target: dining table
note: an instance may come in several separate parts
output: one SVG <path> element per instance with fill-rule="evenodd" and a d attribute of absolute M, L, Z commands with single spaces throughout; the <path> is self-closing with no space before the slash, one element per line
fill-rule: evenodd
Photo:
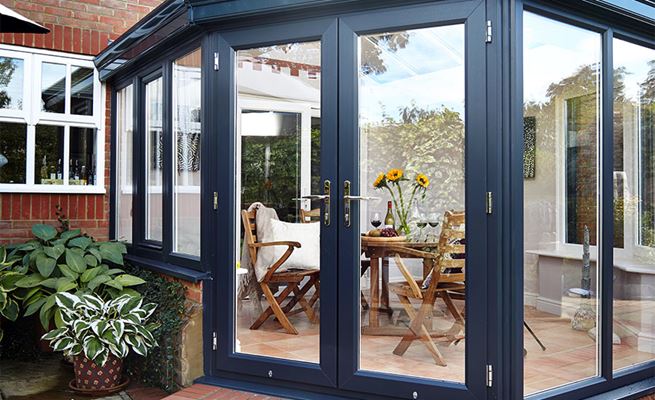
<path fill-rule="evenodd" d="M 375 335 L 394 335 L 396 329 L 380 326 L 380 313 L 391 315 L 392 311 L 389 300 L 389 258 L 397 254 L 399 248 L 404 248 L 431 252 L 435 252 L 439 243 L 435 241 L 415 241 L 402 237 L 374 237 L 361 235 L 361 253 L 368 261 L 370 285 L 368 321 L 368 325 L 362 327 L 362 334 Z M 423 267 L 422 276 L 423 280 L 431 273 L 433 260 L 415 256 L 409 251 L 407 254 L 403 254 L 403 258 L 421 258 Z"/>

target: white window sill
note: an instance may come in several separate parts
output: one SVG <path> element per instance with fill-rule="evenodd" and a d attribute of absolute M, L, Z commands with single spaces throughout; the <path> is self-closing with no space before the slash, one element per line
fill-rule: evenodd
<path fill-rule="evenodd" d="M 67 186 L 61 185 L 36 185 L 14 184 L 0 184 L 0 193 L 34 193 L 67 194 L 106 194 L 106 189 L 102 186 L 81 186 L 71 185 Z"/>
<path fill-rule="evenodd" d="M 614 266 L 619 269 L 632 273 L 651 274 L 655 274 L 655 264 L 643 260 L 635 257 L 627 257 L 614 255 Z M 546 249 L 540 250 L 526 250 L 526 253 L 540 256 L 581 261 L 583 255 L 579 252 L 574 252 L 569 249 L 552 250 Z M 590 257 L 590 262 L 596 262 L 596 256 L 595 252 L 591 252 Z"/>

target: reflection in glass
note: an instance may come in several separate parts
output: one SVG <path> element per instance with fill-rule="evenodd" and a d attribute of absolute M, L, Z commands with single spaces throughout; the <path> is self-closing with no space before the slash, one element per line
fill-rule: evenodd
<path fill-rule="evenodd" d="M 378 196 L 381 201 L 360 202 L 359 224 L 362 234 L 369 233 L 361 240 L 361 281 L 360 322 L 361 326 L 359 364 L 361 369 L 400 375 L 463 382 L 465 378 L 465 321 L 462 314 L 465 306 L 465 120 L 465 30 L 462 24 L 366 35 L 359 38 L 359 80 L 360 187 L 354 191 L 364 196 Z M 408 239 L 396 243 L 403 248 L 412 249 L 419 252 L 391 253 L 378 237 L 388 231 L 370 230 L 369 216 L 377 211 L 382 217 L 384 226 L 390 225 L 389 206 L 396 231 Z M 429 214 L 444 220 L 431 231 L 430 241 L 412 242 L 419 234 L 419 216 L 425 216 L 423 222 L 427 225 Z M 406 181 L 400 181 L 404 198 L 402 203 L 393 181 L 398 175 L 391 169 L 400 169 Z M 401 213 L 403 205 L 407 208 L 409 232 L 402 232 Z M 424 192 L 418 185 L 419 173 L 431 180 Z M 414 187 L 419 187 L 413 206 L 407 205 Z M 452 292 L 437 296 L 444 284 L 451 285 Z M 394 198 L 385 188 L 375 189 L 382 182 L 394 189 Z M 430 338 L 414 336 L 409 332 L 429 332 Z M 400 342 L 404 334 L 415 339 Z M 380 176 L 386 173 L 386 182 Z"/>
<path fill-rule="evenodd" d="M 96 182 L 96 172 L 95 163 L 96 159 L 94 138 L 95 136 L 95 129 L 90 128 L 70 127 L 70 146 L 69 150 L 71 163 L 73 166 L 73 179 L 69 179 L 69 185 L 94 185 Z"/>
<path fill-rule="evenodd" d="M 162 212 L 163 156 L 163 137 L 162 128 L 163 106 L 162 79 L 161 77 L 145 85 L 145 151 L 146 213 L 145 240 L 162 241 Z"/>
<path fill-rule="evenodd" d="M 116 240 L 132 243 L 132 217 L 133 195 L 132 179 L 133 169 L 133 87 L 130 85 L 116 92 L 116 164 L 117 168 L 116 173 Z"/>
<path fill-rule="evenodd" d="M 173 198 L 174 206 L 174 252 L 200 256 L 200 231 L 201 227 L 200 200 L 201 174 L 200 167 L 201 133 L 201 50 L 197 49 L 191 53 L 175 61 L 173 65 L 173 118 L 174 146 L 173 160 L 174 166 L 174 194 Z"/>
<path fill-rule="evenodd" d="M 64 183 L 63 176 L 64 148 L 64 138 L 65 128 L 62 126 L 38 125 L 36 127 L 35 152 L 35 177 L 34 182 L 37 184 L 46 184 L 51 185 L 56 184 L 60 185 Z"/>
<path fill-rule="evenodd" d="M 27 127 L 23 124 L 0 122 L 0 183 L 26 183 L 25 177 L 26 175 L 26 134 Z"/>
<path fill-rule="evenodd" d="M 66 83 L 66 65 L 53 63 L 43 62 L 42 64 L 41 79 L 41 107 L 42 111 L 57 113 L 65 113 Z"/>
<path fill-rule="evenodd" d="M 524 169 L 524 284 L 525 322 L 535 335 L 531 335 L 527 328 L 524 333 L 524 390 L 526 395 L 598 375 L 598 349 L 596 340 L 598 324 L 597 246 L 598 142 L 600 135 L 600 100 L 601 38 L 599 34 L 530 13 L 524 12 L 523 62 L 524 74 L 524 138 L 525 142 Z"/>
<path fill-rule="evenodd" d="M 655 276 L 653 269 L 655 262 L 655 50 L 614 38 L 613 44 L 614 70 L 614 179 L 615 243 L 621 241 L 623 251 L 615 251 L 614 270 L 613 337 L 613 368 L 618 369 L 655 359 Z"/>
<path fill-rule="evenodd" d="M 319 363 L 319 333 L 320 319 L 319 302 L 320 225 L 309 211 L 321 204 L 297 199 L 305 195 L 322 193 L 319 163 L 320 153 L 320 42 L 287 44 L 237 51 L 238 121 L 238 140 L 239 152 L 237 185 L 241 214 L 234 217 L 240 222 L 238 234 L 242 239 L 239 251 L 242 260 L 237 267 L 237 297 L 235 350 L 244 353 Z M 267 274 L 288 247 L 279 245 L 256 247 L 254 243 L 267 243 L 277 241 L 292 241 L 300 243 L 300 247 L 294 247 L 292 254 L 269 279 Z M 272 304 L 276 314 L 266 310 Z M 277 300 L 283 304 L 277 309 Z"/>
<path fill-rule="evenodd" d="M 71 68 L 71 113 L 79 115 L 93 115 L 93 84 L 94 72 L 92 68 L 88 68 L 73 66 Z"/>
<path fill-rule="evenodd" d="M 0 109 L 7 109 L 20 110 L 23 106 L 23 96 L 24 62 L 22 59 L 6 57 L 0 57 Z"/>

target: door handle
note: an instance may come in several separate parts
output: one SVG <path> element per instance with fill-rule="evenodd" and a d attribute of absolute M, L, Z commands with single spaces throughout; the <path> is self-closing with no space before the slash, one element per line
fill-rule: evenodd
<path fill-rule="evenodd" d="M 374 197 L 355 195 L 350 195 L 351 189 L 351 182 L 348 180 L 344 180 L 344 193 L 343 197 L 344 201 L 344 223 L 346 227 L 351 227 L 351 201 L 369 201 L 380 200 L 380 197 Z"/>
<path fill-rule="evenodd" d="M 331 203 L 330 199 L 331 193 L 331 182 L 325 179 L 323 187 L 323 194 L 314 194 L 306 195 L 296 198 L 291 199 L 296 201 L 305 200 L 323 200 L 323 214 L 322 218 L 324 225 L 329 226 L 331 218 L 330 217 L 330 213 Z"/>
<path fill-rule="evenodd" d="M 355 200 L 364 201 L 380 200 L 382 198 L 376 197 L 370 197 L 354 195 L 344 195 L 344 200 L 349 201 Z"/>

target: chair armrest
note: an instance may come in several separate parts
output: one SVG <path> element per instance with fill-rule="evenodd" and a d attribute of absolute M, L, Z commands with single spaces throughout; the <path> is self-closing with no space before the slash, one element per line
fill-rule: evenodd
<path fill-rule="evenodd" d="M 290 241 L 276 241 L 272 242 L 260 242 L 249 244 L 250 247 L 257 248 L 277 246 L 287 246 L 287 249 L 283 255 L 274 263 L 269 267 L 267 272 L 261 282 L 268 282 L 272 276 L 284 263 L 291 255 L 295 248 L 300 248 L 301 246 L 300 242 Z"/>
<path fill-rule="evenodd" d="M 296 248 L 300 248 L 301 246 L 302 245 L 298 242 L 290 241 L 276 241 L 272 242 L 260 242 L 249 244 L 249 246 L 257 248 L 261 247 L 278 246 L 291 246 Z"/>
<path fill-rule="evenodd" d="M 430 259 L 437 259 L 437 253 L 433 252 L 428 252 L 402 246 L 387 246 L 387 253 L 396 253 L 402 256 L 408 256 L 417 258 Z"/>

